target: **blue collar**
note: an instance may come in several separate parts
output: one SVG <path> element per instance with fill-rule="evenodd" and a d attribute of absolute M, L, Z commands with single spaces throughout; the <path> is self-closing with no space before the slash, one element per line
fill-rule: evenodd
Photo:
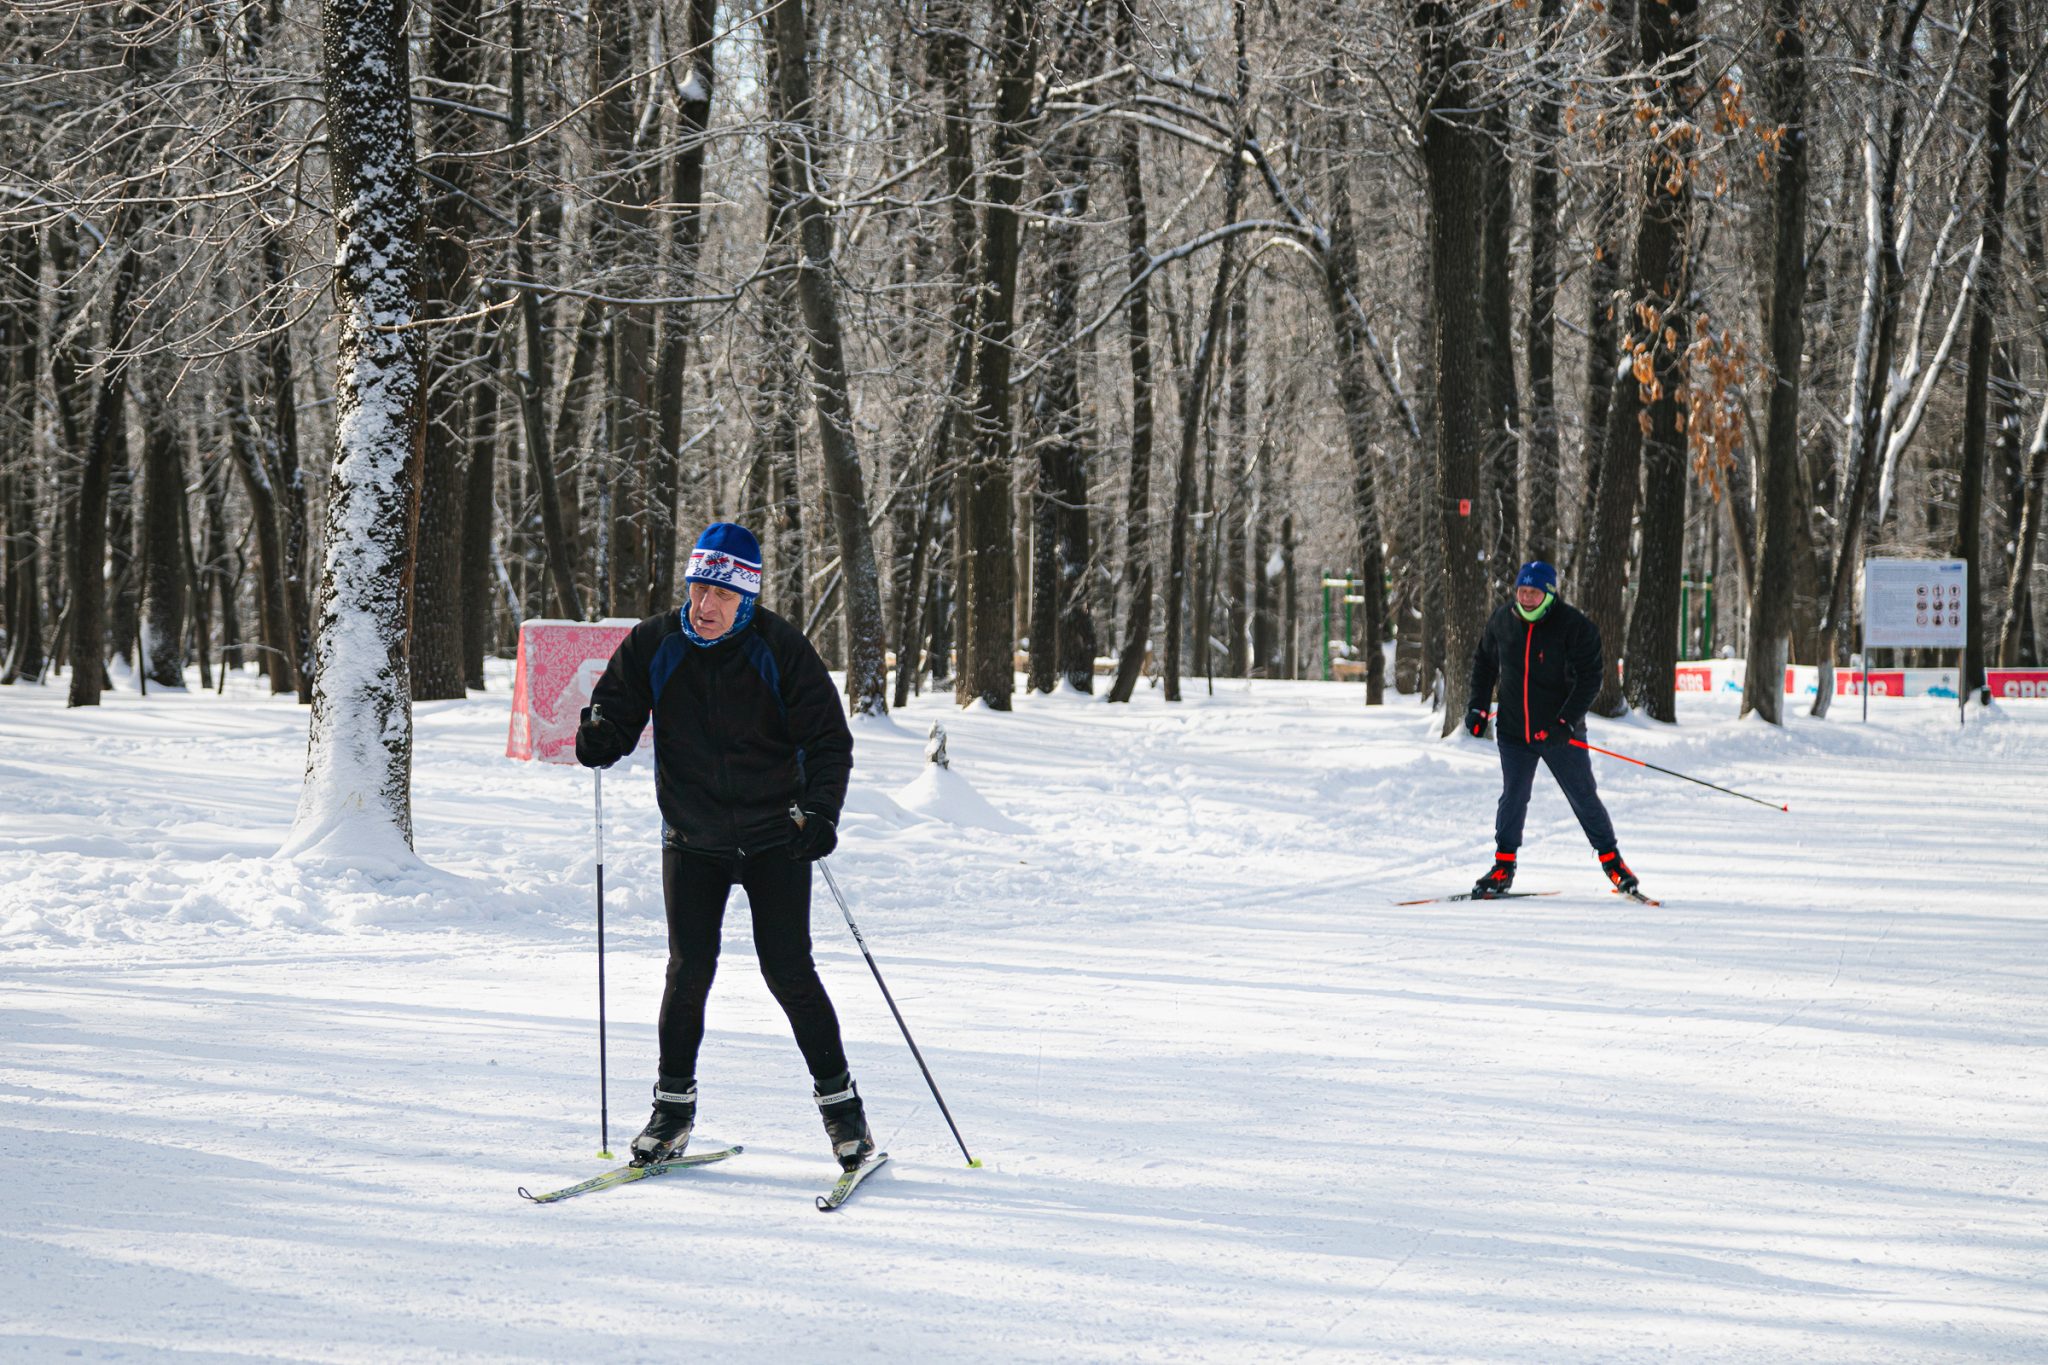
<path fill-rule="evenodd" d="M 730 642 L 750 625 L 758 599 L 753 595 L 744 596 L 730 629 L 716 640 L 708 640 L 697 633 L 688 618 L 687 603 L 678 608 L 678 619 L 681 632 L 690 643 L 701 648 L 709 648 Z"/>

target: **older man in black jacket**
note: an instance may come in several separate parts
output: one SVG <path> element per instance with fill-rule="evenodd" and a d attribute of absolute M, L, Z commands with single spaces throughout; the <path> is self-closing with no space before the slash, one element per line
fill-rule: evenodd
<path fill-rule="evenodd" d="M 835 1155 L 850 1170 L 875 1150 L 843 1049 L 839 1022 L 813 961 L 809 927 L 811 863 L 831 853 L 852 763 L 852 742 L 838 692 L 814 648 L 795 626 L 757 605 L 763 563 L 757 539 L 738 524 L 713 523 L 696 542 L 685 577 L 686 606 L 640 622 L 620 645 L 597 683 L 577 735 L 576 756 L 587 767 L 606 767 L 633 750 L 647 721 L 653 720 L 656 791 L 663 822 L 663 881 L 670 955 L 658 1026 L 660 1058 L 652 1118 L 631 1145 L 636 1165 L 681 1156 L 697 1115 L 695 1073 L 726 903 L 735 883 L 748 893 L 760 970 L 789 1021 L 814 1083 L 814 1091 Z"/>
<path fill-rule="evenodd" d="M 1637 890 L 1637 879 L 1619 854 L 1612 822 L 1598 794 L 1588 751 L 1572 743 L 1585 737 L 1585 716 L 1601 686 L 1603 659 L 1601 637 L 1595 622 L 1557 596 L 1557 571 L 1547 563 L 1535 560 L 1518 571 L 1513 601 L 1498 608 L 1487 622 L 1473 660 L 1466 729 L 1476 737 L 1484 734 L 1489 704 L 1498 690 L 1498 705 L 1493 714 L 1504 785 L 1497 809 L 1495 864 L 1472 889 L 1476 899 L 1501 895 L 1511 888 L 1535 771 L 1539 761 L 1550 768 L 1599 858 L 1601 867 L 1616 890 L 1627 893 Z"/>

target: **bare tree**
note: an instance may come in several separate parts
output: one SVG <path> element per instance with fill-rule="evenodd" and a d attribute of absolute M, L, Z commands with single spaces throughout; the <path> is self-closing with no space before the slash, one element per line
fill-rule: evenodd
<path fill-rule="evenodd" d="M 306 780 L 286 853 L 394 857 L 409 853 L 412 841 L 410 793 L 412 726 L 405 651 L 418 511 L 423 384 L 420 332 L 413 327 L 422 284 L 422 233 L 402 0 L 324 0 L 322 26 L 337 241 L 336 295 L 338 420 L 334 461 L 329 480 L 327 527 Z"/>

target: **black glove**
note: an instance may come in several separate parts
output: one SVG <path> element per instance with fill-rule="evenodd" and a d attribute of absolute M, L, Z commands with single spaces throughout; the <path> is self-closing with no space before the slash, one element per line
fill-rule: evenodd
<path fill-rule="evenodd" d="M 1466 731 L 1475 737 L 1483 737 L 1487 719 L 1486 713 L 1478 707 L 1472 707 L 1465 713 L 1464 724 Z"/>
<path fill-rule="evenodd" d="M 618 729 L 609 719 L 593 714 L 593 708 L 585 707 L 582 712 L 575 742 L 575 756 L 581 765 L 592 768 L 608 768 L 625 756 L 628 747 Z"/>
<path fill-rule="evenodd" d="M 1535 733 L 1534 738 L 1539 742 L 1552 747 L 1563 747 L 1568 745 L 1577 735 L 1577 726 L 1570 718 L 1560 717 L 1551 722 L 1549 726 Z"/>
<path fill-rule="evenodd" d="M 806 811 L 789 848 L 789 855 L 792 859 L 809 862 L 824 858 L 833 852 L 837 845 L 836 825 L 832 818 L 817 811 Z"/>

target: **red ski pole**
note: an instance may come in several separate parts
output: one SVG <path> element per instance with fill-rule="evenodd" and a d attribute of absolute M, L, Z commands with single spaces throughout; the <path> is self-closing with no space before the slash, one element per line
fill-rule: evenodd
<path fill-rule="evenodd" d="M 1570 742 L 1576 747 L 1615 758 L 1662 773 L 1775 809 L 1789 813 L 1789 805 L 1769 802 L 1698 778 L 1573 738 Z"/>

